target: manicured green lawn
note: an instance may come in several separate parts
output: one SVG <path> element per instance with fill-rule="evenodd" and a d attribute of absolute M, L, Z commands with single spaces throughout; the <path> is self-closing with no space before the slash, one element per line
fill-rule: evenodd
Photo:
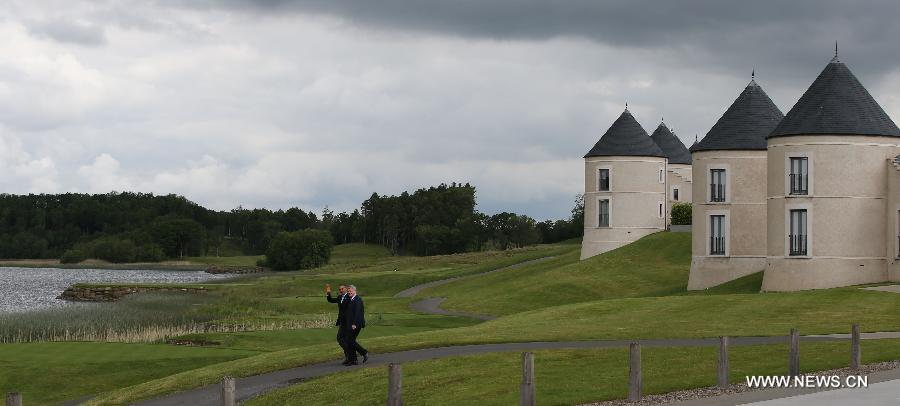
<path fill-rule="evenodd" d="M 689 234 L 660 233 L 618 250 L 581 262 L 577 261 L 577 245 L 543 247 L 541 252 L 517 252 L 514 259 L 545 257 L 548 251 L 560 256 L 556 259 L 453 283 L 427 291 L 420 296 L 449 296 L 452 308 L 507 316 L 481 324 L 386 337 L 365 336 L 365 345 L 376 353 L 449 345 L 533 341 L 700 337 L 755 335 L 786 335 L 791 327 L 799 328 L 802 334 L 846 333 L 852 323 L 860 323 L 864 331 L 900 331 L 900 295 L 848 288 L 788 293 L 758 293 L 761 275 L 751 275 L 720 287 L 701 292 L 685 292 L 689 262 Z M 385 319 L 409 317 L 410 326 L 417 326 L 424 320 L 406 310 L 408 301 L 390 298 L 390 294 L 428 279 L 419 277 L 430 274 L 432 280 L 448 275 L 481 272 L 515 261 L 493 253 L 479 263 L 433 270 L 397 271 L 395 279 L 378 280 L 395 275 L 394 271 L 280 276 L 250 287 L 260 292 L 283 289 L 272 302 L 291 312 L 314 312 L 323 309 L 320 299 L 291 298 L 286 293 L 304 292 L 311 283 L 313 296 L 321 281 L 359 278 L 360 289 L 371 288 L 379 294 L 368 298 L 372 312 L 383 312 Z M 330 343 L 283 350 L 203 368 L 150 382 L 112 394 L 104 399 L 119 402 L 157 395 L 216 381 L 224 374 L 242 376 L 338 358 L 340 353 Z M 412 263 L 433 261 L 432 266 L 441 267 L 449 258 L 409 259 Z M 294 286 L 278 288 L 286 281 L 277 278 L 294 278 Z"/>
<path fill-rule="evenodd" d="M 520 352 L 448 358 L 403 364 L 403 397 L 406 404 L 449 405 L 471 404 L 486 405 L 509 405 L 518 403 L 518 390 L 521 379 Z M 628 349 L 563 350 L 535 350 L 535 377 L 538 405 L 568 405 L 627 397 Z M 374 367 L 314 379 L 271 392 L 247 403 L 254 406 L 271 405 L 368 405 L 384 403 L 387 393 L 387 367 Z M 662 393 L 691 388 L 715 385 L 717 348 L 681 347 L 654 348 L 646 347 L 641 350 L 645 394 Z M 734 346 L 730 348 L 731 383 L 744 382 L 747 375 L 782 375 L 787 373 L 786 362 L 788 350 L 786 345 L 761 345 L 757 346 Z M 808 372 L 844 367 L 848 361 L 848 343 L 802 343 L 801 371 Z M 869 363 L 900 358 L 900 339 L 862 342 L 863 363 Z M 347 387 L 346 382 L 354 382 L 350 390 L 337 390 Z"/>
<path fill-rule="evenodd" d="M 504 315 L 565 304 L 594 301 L 615 298 L 670 295 L 685 292 L 690 268 L 690 251 L 691 235 L 687 233 L 659 233 L 644 238 L 636 242 L 599 256 L 579 261 L 580 250 L 574 249 L 555 259 L 444 285 L 421 292 L 417 297 L 446 297 L 442 308 L 482 314 Z"/>
<path fill-rule="evenodd" d="M 0 393 L 16 391 L 23 393 L 24 403 L 28 405 L 54 404 L 69 399 L 79 398 L 116 388 L 124 387 L 186 370 L 257 354 L 253 351 L 159 345 L 75 342 L 57 343 L 0 344 Z"/>

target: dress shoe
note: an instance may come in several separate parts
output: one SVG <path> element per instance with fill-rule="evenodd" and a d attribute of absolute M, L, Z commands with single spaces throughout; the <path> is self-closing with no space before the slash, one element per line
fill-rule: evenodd
<path fill-rule="evenodd" d="M 351 361 L 343 365 L 348 366 L 358 365 L 360 364 L 356 361 Z"/>
<path fill-rule="evenodd" d="M 362 363 L 365 364 L 368 360 L 368 353 L 364 354 L 363 353 L 363 358 Z"/>

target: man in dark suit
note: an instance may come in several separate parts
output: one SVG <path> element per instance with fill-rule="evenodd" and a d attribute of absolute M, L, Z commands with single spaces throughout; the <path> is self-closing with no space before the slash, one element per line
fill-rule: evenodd
<path fill-rule="evenodd" d="M 356 287 L 350 284 L 347 288 L 347 297 L 349 300 L 344 320 L 347 330 L 345 352 L 347 360 L 343 365 L 357 365 L 357 353 L 363 356 L 363 363 L 366 363 L 368 359 L 368 351 L 357 342 L 357 338 L 360 332 L 366 325 L 364 314 L 364 306 L 362 298 L 357 295 Z"/>
<path fill-rule="evenodd" d="M 326 298 L 329 303 L 338 303 L 338 315 L 336 323 L 338 330 L 336 338 L 339 345 L 342 349 L 345 355 L 344 364 L 350 360 L 346 358 L 347 350 L 346 352 L 347 330 L 344 321 L 347 307 L 349 303 L 346 286 L 344 285 L 339 285 L 339 295 L 335 298 L 332 297 L 331 292 L 332 292 L 330 284 L 326 284 L 325 290 L 326 294 Z"/>

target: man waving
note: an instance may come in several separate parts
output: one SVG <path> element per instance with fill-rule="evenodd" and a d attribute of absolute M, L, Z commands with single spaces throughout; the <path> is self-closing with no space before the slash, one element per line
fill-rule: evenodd
<path fill-rule="evenodd" d="M 346 347 L 347 337 L 348 333 L 344 323 L 346 310 L 349 303 L 346 286 L 341 284 L 339 287 L 339 295 L 334 299 L 331 294 L 332 290 L 330 284 L 326 284 L 325 288 L 326 296 L 326 300 L 330 303 L 338 303 L 338 315 L 336 323 L 338 330 L 336 338 L 339 345 L 345 354 L 344 365 L 350 360 L 346 357 L 347 352 Z"/>

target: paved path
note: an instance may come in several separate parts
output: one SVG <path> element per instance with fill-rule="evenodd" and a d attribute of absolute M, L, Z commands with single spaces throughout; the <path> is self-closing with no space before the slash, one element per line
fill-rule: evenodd
<path fill-rule="evenodd" d="M 406 298 L 414 296 L 423 290 L 457 281 L 481 276 L 493 273 L 520 267 L 546 261 L 557 257 L 555 256 L 549 256 L 523 262 L 481 273 L 474 274 L 434 281 L 414 286 L 398 293 L 393 296 L 396 298 Z"/>
<path fill-rule="evenodd" d="M 557 256 L 548 256 L 504 267 L 481 273 L 440 280 L 417 285 L 402 291 L 394 295 L 395 298 L 406 298 L 414 296 L 423 290 L 461 280 L 468 279 L 506 270 L 517 268 L 545 261 L 555 258 Z M 436 297 L 432 298 L 427 298 L 410 304 L 410 308 L 415 311 L 423 313 L 474 318 L 481 320 L 491 320 L 496 318 L 496 316 L 481 314 L 451 311 L 440 308 L 440 304 L 447 298 Z"/>
<path fill-rule="evenodd" d="M 852 389 L 789 389 L 785 388 L 753 391 L 692 400 L 669 404 L 673 406 L 725 406 L 742 405 L 765 406 L 791 406 L 798 405 L 833 406 L 844 405 L 875 406 L 900 404 L 900 369 L 894 369 L 867 374 L 870 388 Z"/>
<path fill-rule="evenodd" d="M 544 342 L 508 343 L 441 347 L 371 355 L 368 364 L 351 367 L 343 367 L 338 360 L 283 370 L 236 379 L 236 399 L 242 401 L 274 389 L 287 386 L 307 379 L 355 369 L 382 366 L 389 363 L 403 363 L 440 358 L 499 352 L 524 351 L 547 349 L 609 348 L 627 347 L 632 340 L 604 340 L 598 341 Z M 220 386 L 215 384 L 139 403 L 137 405 L 215 405 L 219 404 Z M 718 338 L 709 339 L 671 339 L 637 340 L 642 346 L 655 347 L 688 346 L 718 346 Z M 730 337 L 730 345 L 750 345 L 786 343 L 790 340 L 787 336 L 772 336 L 768 337 Z M 845 340 L 849 338 L 848 333 L 823 336 L 802 336 L 802 342 L 810 342 Z M 893 338 L 900 338 L 900 331 L 890 333 L 862 333 L 862 339 Z"/>

